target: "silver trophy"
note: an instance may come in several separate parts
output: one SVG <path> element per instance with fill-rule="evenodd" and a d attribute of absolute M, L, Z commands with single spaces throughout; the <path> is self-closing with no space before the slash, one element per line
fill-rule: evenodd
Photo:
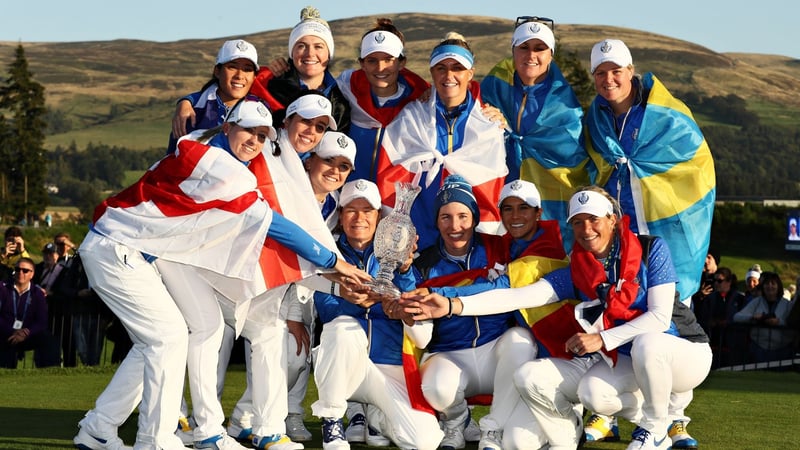
<path fill-rule="evenodd" d="M 406 182 L 395 182 L 396 197 L 394 209 L 389 215 L 381 220 L 377 227 L 373 243 L 374 253 L 380 264 L 379 271 L 373 281 L 368 284 L 373 292 L 393 298 L 399 298 L 400 292 L 392 282 L 395 270 L 407 259 L 413 247 L 416 234 L 416 230 L 411 220 L 409 213 L 414 200 L 421 190 L 419 186 Z"/>

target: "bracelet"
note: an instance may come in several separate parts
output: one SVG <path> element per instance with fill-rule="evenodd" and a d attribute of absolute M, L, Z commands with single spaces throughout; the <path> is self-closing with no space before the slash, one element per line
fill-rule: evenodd
<path fill-rule="evenodd" d="M 451 297 L 447 297 L 448 301 L 448 305 L 449 305 L 447 317 L 448 319 L 452 318 L 453 312 L 453 300 Z"/>

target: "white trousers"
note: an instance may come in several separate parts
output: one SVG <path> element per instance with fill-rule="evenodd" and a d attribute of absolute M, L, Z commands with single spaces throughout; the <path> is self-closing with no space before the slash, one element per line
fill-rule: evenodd
<path fill-rule="evenodd" d="M 285 341 L 287 332 L 285 322 L 281 321 L 273 322 L 268 325 L 248 319 L 243 327 L 242 334 L 245 338 L 245 358 L 250 360 L 247 375 L 247 388 L 237 403 L 232 414 L 232 419 L 246 425 L 247 418 L 252 414 L 251 423 L 254 436 L 266 436 L 276 434 L 286 434 L 285 421 L 288 411 L 286 372 L 286 348 Z"/>
<path fill-rule="evenodd" d="M 503 429 L 520 400 L 520 396 L 513 384 L 513 375 L 520 366 L 536 358 L 537 348 L 529 329 L 514 326 L 495 340 L 479 347 L 432 354 L 421 364 L 422 386 L 423 394 L 433 408 L 441 412 L 445 422 L 464 420 L 467 412 L 467 403 L 466 398 L 481 394 L 492 394 L 493 398 L 489 413 L 480 420 L 480 426 L 482 431 Z M 455 426 L 459 424 L 453 423 L 446 426 Z"/>
<path fill-rule="evenodd" d="M 97 399 L 94 407 L 80 423 L 91 434 L 102 436 L 112 433 L 116 436 L 116 428 L 124 422 L 135 408 L 139 406 L 138 430 L 134 450 L 168 450 L 184 448 L 179 438 L 174 434 L 179 416 L 187 354 L 188 336 L 186 325 L 178 308 L 166 288 L 155 266 L 145 261 L 140 252 L 90 231 L 79 248 L 90 284 L 110 309 L 121 321 L 131 337 L 133 346 L 107 386 Z"/>
<path fill-rule="evenodd" d="M 163 278 L 168 291 L 175 300 L 183 316 L 189 331 L 187 368 L 188 372 L 188 381 L 192 403 L 192 415 L 196 423 L 193 433 L 195 442 L 225 433 L 223 425 L 225 416 L 217 394 L 219 355 L 224 326 L 223 316 L 212 286 L 201 277 L 193 267 L 184 264 L 158 259 L 155 263 Z"/>
<path fill-rule="evenodd" d="M 383 435 L 388 437 L 400 448 L 425 450 L 437 448 L 443 434 L 434 415 L 413 409 L 409 400 L 402 366 L 375 364 L 369 358 L 367 336 L 356 319 L 348 316 L 340 316 L 324 325 L 319 345 L 315 351 L 315 367 L 314 374 L 320 398 L 311 405 L 313 415 L 322 418 L 340 418 L 345 415 L 348 400 L 366 403 L 383 411 L 383 420 L 369 423 L 379 429 Z"/>
<path fill-rule="evenodd" d="M 631 356 L 619 355 L 617 364 L 613 369 L 606 364 L 596 364 L 581 381 L 578 391 L 579 400 L 590 410 L 605 415 L 617 415 L 661 436 L 673 420 L 690 421 L 683 412 L 692 400 L 692 390 L 706 378 L 710 369 L 712 354 L 708 344 L 694 343 L 681 338 L 663 333 L 647 333 L 634 338 Z"/>
<path fill-rule="evenodd" d="M 582 377 L 602 358 L 595 354 L 588 357 L 571 359 L 547 358 L 538 359 L 524 364 L 514 375 L 514 384 L 528 407 L 541 431 L 542 439 L 549 443 L 551 449 L 556 450 L 577 448 L 582 430 L 581 409 L 575 407 L 578 403 L 577 389 Z"/>

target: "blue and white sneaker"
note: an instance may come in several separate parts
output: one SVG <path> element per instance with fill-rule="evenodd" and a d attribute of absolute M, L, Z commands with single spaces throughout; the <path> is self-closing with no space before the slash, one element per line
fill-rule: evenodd
<path fill-rule="evenodd" d="M 240 442 L 245 442 L 247 443 L 252 442 L 253 436 L 251 427 L 243 427 L 238 423 L 231 420 L 228 425 L 226 429 L 228 435 L 233 438 Z"/>
<path fill-rule="evenodd" d="M 364 414 L 358 413 L 351 418 L 346 429 L 345 434 L 346 440 L 350 443 L 366 443 L 366 418 Z"/>
<path fill-rule="evenodd" d="M 224 450 L 248 450 L 240 444 L 235 439 L 224 433 L 219 435 L 210 437 L 203 440 L 197 441 L 194 442 L 194 448 L 197 449 Z"/>
<path fill-rule="evenodd" d="M 131 446 L 125 446 L 122 440 L 118 436 L 114 436 L 102 438 L 97 436 L 92 435 L 82 427 L 81 427 L 78 434 L 74 437 L 73 442 L 76 448 L 82 450 L 132 450 Z"/>
<path fill-rule="evenodd" d="M 323 450 L 349 450 L 350 446 L 345 437 L 343 422 L 341 418 L 322 418 Z"/>
<path fill-rule="evenodd" d="M 698 449 L 698 442 L 696 439 L 692 438 L 686 430 L 686 422 L 679 420 L 675 420 L 668 428 L 668 435 L 671 439 L 672 444 L 671 448 L 677 450 L 694 450 Z"/>
<path fill-rule="evenodd" d="M 647 450 L 668 449 L 668 442 L 666 434 L 659 439 L 651 432 L 643 428 L 637 426 L 632 433 L 632 442 L 628 445 L 627 450 Z"/>

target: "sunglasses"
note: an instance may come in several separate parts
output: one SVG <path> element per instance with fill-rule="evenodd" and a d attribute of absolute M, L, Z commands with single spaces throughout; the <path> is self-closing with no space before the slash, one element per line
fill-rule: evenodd
<path fill-rule="evenodd" d="M 514 29 L 516 29 L 519 25 L 531 22 L 535 22 L 544 24 L 554 31 L 554 20 L 549 18 L 536 16 L 520 16 L 516 18 Z"/>
<path fill-rule="evenodd" d="M 33 269 L 23 268 L 16 268 L 15 270 L 24 274 L 29 274 L 27 273 L 33 272 Z"/>

